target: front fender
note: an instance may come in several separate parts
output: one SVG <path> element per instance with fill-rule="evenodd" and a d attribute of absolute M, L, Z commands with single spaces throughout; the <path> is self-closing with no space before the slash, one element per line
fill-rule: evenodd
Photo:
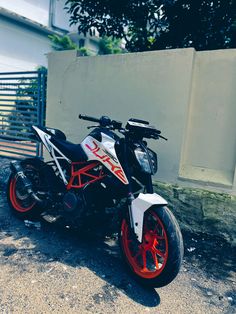
<path fill-rule="evenodd" d="M 136 233 L 137 238 L 140 243 L 142 242 L 143 224 L 143 220 L 145 211 L 149 209 L 151 206 L 156 205 L 167 205 L 167 201 L 159 195 L 155 193 L 151 194 L 146 194 L 140 193 L 138 197 L 132 201 L 131 208 L 132 217 L 129 217 L 132 219 L 135 235 Z"/>

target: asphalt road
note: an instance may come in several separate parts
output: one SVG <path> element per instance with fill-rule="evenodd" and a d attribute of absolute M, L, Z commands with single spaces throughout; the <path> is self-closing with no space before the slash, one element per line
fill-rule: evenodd
<path fill-rule="evenodd" d="M 77 233 L 68 231 L 49 224 L 43 224 L 40 230 L 26 227 L 23 222 L 16 219 L 9 211 L 4 190 L 9 172 L 9 160 L 1 158 L 0 163 L 0 313 L 25 313 L 29 314 L 52 313 L 128 313 L 187 314 L 191 313 L 208 314 L 220 313 L 231 314 L 236 313 L 236 251 L 222 240 L 207 236 L 184 233 L 185 254 L 183 266 L 179 275 L 170 285 L 159 289 L 146 289 L 134 281 L 127 272 L 121 259 L 116 239 L 98 237 L 96 230 L 88 236 L 81 237 Z"/>
<path fill-rule="evenodd" d="M 185 256 L 182 271 L 172 284 L 160 289 L 146 289 L 134 281 L 127 272 L 120 257 L 119 249 L 115 239 L 107 238 L 103 240 L 97 237 L 95 232 L 82 238 L 76 233 L 60 229 L 55 226 L 44 224 L 40 230 L 26 227 L 23 222 L 18 220 L 9 213 L 5 194 L 0 192 L 0 210 L 1 214 L 0 227 L 0 313 L 119 313 L 179 313 L 183 314 L 196 313 L 206 314 L 221 313 L 231 314 L 236 313 L 236 302 L 235 251 L 224 242 L 214 238 L 184 233 L 185 249 Z"/>

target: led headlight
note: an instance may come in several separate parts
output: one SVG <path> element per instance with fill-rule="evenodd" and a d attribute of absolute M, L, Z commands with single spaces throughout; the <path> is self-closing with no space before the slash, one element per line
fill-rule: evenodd
<path fill-rule="evenodd" d="M 157 172 L 158 168 L 158 163 L 157 156 L 155 152 L 148 148 L 148 153 L 151 164 L 152 174 L 155 174 Z"/>
<path fill-rule="evenodd" d="M 134 151 L 136 158 L 143 172 L 151 174 L 152 172 L 150 164 L 148 155 L 146 151 L 144 151 L 139 147 L 140 148 L 136 148 Z"/>

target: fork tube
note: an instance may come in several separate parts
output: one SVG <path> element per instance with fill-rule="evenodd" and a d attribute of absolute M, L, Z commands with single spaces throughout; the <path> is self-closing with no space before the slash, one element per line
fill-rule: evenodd
<path fill-rule="evenodd" d="M 150 175 L 147 176 L 146 189 L 147 193 L 153 194 L 152 193 L 155 191 L 153 189 L 152 176 Z"/>
<path fill-rule="evenodd" d="M 131 185 L 131 175 L 128 163 L 128 156 L 127 151 L 128 141 L 126 137 L 124 140 L 124 165 L 125 173 L 127 177 L 129 183 L 128 186 L 128 197 L 133 195 L 133 193 Z"/>
<path fill-rule="evenodd" d="M 132 202 L 134 199 L 134 197 L 131 184 L 131 175 L 128 163 L 128 157 L 127 150 L 128 142 L 127 138 L 125 138 L 124 143 L 124 159 L 125 163 L 124 166 L 126 175 L 129 183 L 128 186 L 127 204 L 128 206 L 130 225 L 133 230 L 134 228 L 134 222 L 132 212 L 132 207 L 131 209 Z"/>

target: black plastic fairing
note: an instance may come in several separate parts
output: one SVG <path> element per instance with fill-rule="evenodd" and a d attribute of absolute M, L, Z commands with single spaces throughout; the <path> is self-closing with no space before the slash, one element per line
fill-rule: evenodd
<path fill-rule="evenodd" d="M 51 141 L 67 158 L 74 162 L 78 162 L 87 161 L 87 156 L 82 148 L 80 144 L 74 144 L 68 141 L 57 139 L 57 138 L 52 136 Z"/>
<path fill-rule="evenodd" d="M 100 127 L 96 128 L 91 132 L 90 133 L 89 135 L 93 137 L 95 139 L 100 142 L 102 141 L 102 133 L 103 133 L 110 137 L 116 141 L 118 141 L 120 139 L 118 135 L 117 135 L 113 132 L 106 128 L 98 128 Z"/>

